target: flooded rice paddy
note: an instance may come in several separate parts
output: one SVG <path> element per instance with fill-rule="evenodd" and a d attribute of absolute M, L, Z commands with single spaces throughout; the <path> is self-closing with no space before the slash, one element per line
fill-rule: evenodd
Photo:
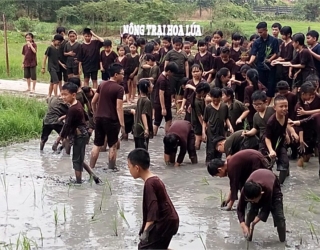
<path fill-rule="evenodd" d="M 143 180 L 135 180 L 131 177 L 126 164 L 127 154 L 135 147 L 132 140 L 122 142 L 117 161 L 120 171 L 116 172 L 107 171 L 107 153 L 101 153 L 95 170 L 107 185 L 98 186 L 87 181 L 80 187 L 68 185 L 70 176 L 74 176 L 70 156 L 52 153 L 51 146 L 55 136 L 52 136 L 43 153 L 39 152 L 38 140 L 14 145 L 0 149 L 0 249 L 16 249 L 17 243 L 22 250 L 24 244 L 28 244 L 34 249 L 136 249 L 139 241 L 138 233 L 142 222 L 142 202 Z M 235 211 L 228 212 L 219 210 L 220 201 L 228 191 L 228 178 L 213 178 L 208 175 L 204 163 L 205 150 L 203 146 L 199 154 L 200 163 L 192 166 L 186 156 L 184 164 L 178 168 L 166 166 L 163 162 L 162 135 L 150 141 L 151 168 L 163 181 L 180 217 L 180 227 L 178 233 L 171 241 L 170 248 L 175 250 L 230 249 L 320 249 L 318 242 L 320 235 L 320 190 L 317 159 L 313 157 L 304 169 L 298 168 L 291 162 L 291 177 L 287 179 L 283 188 L 284 198 L 284 208 L 287 224 L 287 244 L 280 243 L 270 215 L 267 223 L 260 222 L 256 227 L 253 241 L 248 245 L 243 237 Z M 88 162 L 92 144 L 87 149 L 86 161 Z M 88 180 L 88 176 L 85 172 L 83 178 Z"/>

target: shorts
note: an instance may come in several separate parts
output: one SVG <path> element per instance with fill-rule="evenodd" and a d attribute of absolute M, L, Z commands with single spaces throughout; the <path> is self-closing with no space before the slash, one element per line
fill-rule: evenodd
<path fill-rule="evenodd" d="M 160 104 L 155 104 L 154 107 L 154 125 L 158 127 L 159 127 L 161 123 L 163 118 L 161 106 Z M 171 107 L 166 107 L 167 114 L 164 117 L 166 122 L 171 121 L 172 119 L 172 114 Z"/>
<path fill-rule="evenodd" d="M 43 124 L 41 137 L 41 141 L 46 142 L 48 140 L 49 136 L 53 130 L 57 132 L 59 135 L 63 127 L 63 125 L 57 124 Z"/>
<path fill-rule="evenodd" d="M 31 78 L 31 80 L 35 80 L 33 81 L 37 80 L 36 67 L 36 66 L 34 67 L 25 67 L 24 70 L 24 78 L 28 79 Z"/>
<path fill-rule="evenodd" d="M 94 71 L 92 72 L 85 72 L 83 73 L 84 77 L 84 78 L 93 80 L 94 81 L 98 79 L 98 71 Z"/>
<path fill-rule="evenodd" d="M 88 136 L 80 135 L 79 135 L 74 138 L 73 147 L 73 154 L 72 156 L 73 168 L 75 171 L 79 171 L 82 172 L 83 170 L 83 166 L 85 155 L 85 150 L 88 139 Z"/>
<path fill-rule="evenodd" d="M 259 80 L 267 89 L 266 95 L 271 98 L 275 96 L 276 88 L 276 68 L 274 67 L 270 67 L 270 70 L 258 70 L 259 76 Z"/>
<path fill-rule="evenodd" d="M 194 123 L 193 127 L 195 135 L 200 136 L 202 136 L 202 125 L 199 123 L 195 124 Z"/>
<path fill-rule="evenodd" d="M 79 67 L 73 67 L 71 68 L 67 68 L 67 75 L 79 75 Z"/>
<path fill-rule="evenodd" d="M 134 136 L 135 148 L 142 148 L 146 150 L 148 150 L 149 138 L 145 138 L 135 137 Z"/>
<path fill-rule="evenodd" d="M 116 144 L 118 141 L 118 137 L 120 130 L 120 123 L 117 121 L 112 120 L 108 118 L 101 117 L 97 117 L 95 121 L 95 132 L 94 145 L 99 146 L 97 147 L 103 146 L 105 141 L 105 137 L 107 137 L 107 143 L 109 147 L 109 148 Z"/>
<path fill-rule="evenodd" d="M 58 74 L 59 72 L 55 71 L 57 70 L 52 69 L 49 70 L 50 78 L 50 83 L 54 84 L 58 84 L 59 83 L 59 79 Z"/>
<path fill-rule="evenodd" d="M 101 72 L 102 81 L 103 80 L 105 80 L 106 81 L 110 79 L 109 73 L 105 71 L 106 72 Z"/>
<path fill-rule="evenodd" d="M 60 68 L 58 73 L 57 71 L 59 82 L 63 81 L 62 80 L 62 78 L 64 82 L 67 82 L 68 80 L 67 69 L 63 68 L 60 64 Z"/>
<path fill-rule="evenodd" d="M 170 80 L 170 86 L 172 91 L 172 95 L 178 95 L 183 96 L 184 92 L 184 89 L 182 87 L 182 83 L 181 81 L 184 76 L 183 74 L 178 74 L 171 76 L 169 80 Z"/>

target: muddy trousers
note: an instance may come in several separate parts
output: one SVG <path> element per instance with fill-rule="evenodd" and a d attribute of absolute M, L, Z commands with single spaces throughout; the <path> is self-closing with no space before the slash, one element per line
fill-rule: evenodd
<path fill-rule="evenodd" d="M 271 215 L 272 214 L 274 222 L 274 227 L 277 227 L 277 230 L 280 242 L 284 242 L 286 239 L 286 226 L 283 208 L 283 202 L 282 198 L 277 198 L 272 201 Z M 245 222 L 248 227 L 250 227 L 251 221 L 252 223 L 257 215 L 258 217 L 260 207 L 258 204 L 248 203 L 248 212 L 246 216 L 246 222 Z M 251 241 L 253 236 L 253 230 L 248 240 Z"/>

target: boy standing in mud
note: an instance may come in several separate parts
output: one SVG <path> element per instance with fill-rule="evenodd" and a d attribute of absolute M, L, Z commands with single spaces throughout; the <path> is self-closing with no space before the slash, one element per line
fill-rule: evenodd
<path fill-rule="evenodd" d="M 78 86 L 72 83 L 66 83 L 62 88 L 61 95 L 64 102 L 69 105 L 69 108 L 66 117 L 65 123 L 59 136 L 56 140 L 52 148 L 55 151 L 61 140 L 62 140 L 68 137 L 71 145 L 73 145 L 73 153 L 72 157 L 73 167 L 75 171 L 76 180 L 76 184 L 82 184 L 82 173 L 84 168 L 97 184 L 102 181 L 96 176 L 88 165 L 84 162 L 85 154 L 85 150 L 88 138 L 88 129 L 85 120 L 85 116 L 83 107 L 80 102 L 78 102 L 76 98 L 76 94 L 78 91 Z"/>
<path fill-rule="evenodd" d="M 179 217 L 166 190 L 165 186 L 162 181 L 149 170 L 150 164 L 150 155 L 145 149 L 137 148 L 130 152 L 128 156 L 128 166 L 130 173 L 134 179 L 140 178 L 145 182 L 143 194 L 143 223 L 139 233 L 140 237 L 140 242 L 137 249 L 168 249 L 170 243 L 173 236 L 177 233 L 179 226 Z"/>

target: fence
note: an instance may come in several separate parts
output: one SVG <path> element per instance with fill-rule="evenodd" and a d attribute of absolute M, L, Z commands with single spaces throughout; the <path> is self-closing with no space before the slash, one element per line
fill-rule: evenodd
<path fill-rule="evenodd" d="M 253 11 L 257 13 L 274 13 L 275 15 L 286 14 L 291 14 L 293 11 L 293 7 L 285 6 L 256 6 L 258 7 L 254 7 Z"/>

